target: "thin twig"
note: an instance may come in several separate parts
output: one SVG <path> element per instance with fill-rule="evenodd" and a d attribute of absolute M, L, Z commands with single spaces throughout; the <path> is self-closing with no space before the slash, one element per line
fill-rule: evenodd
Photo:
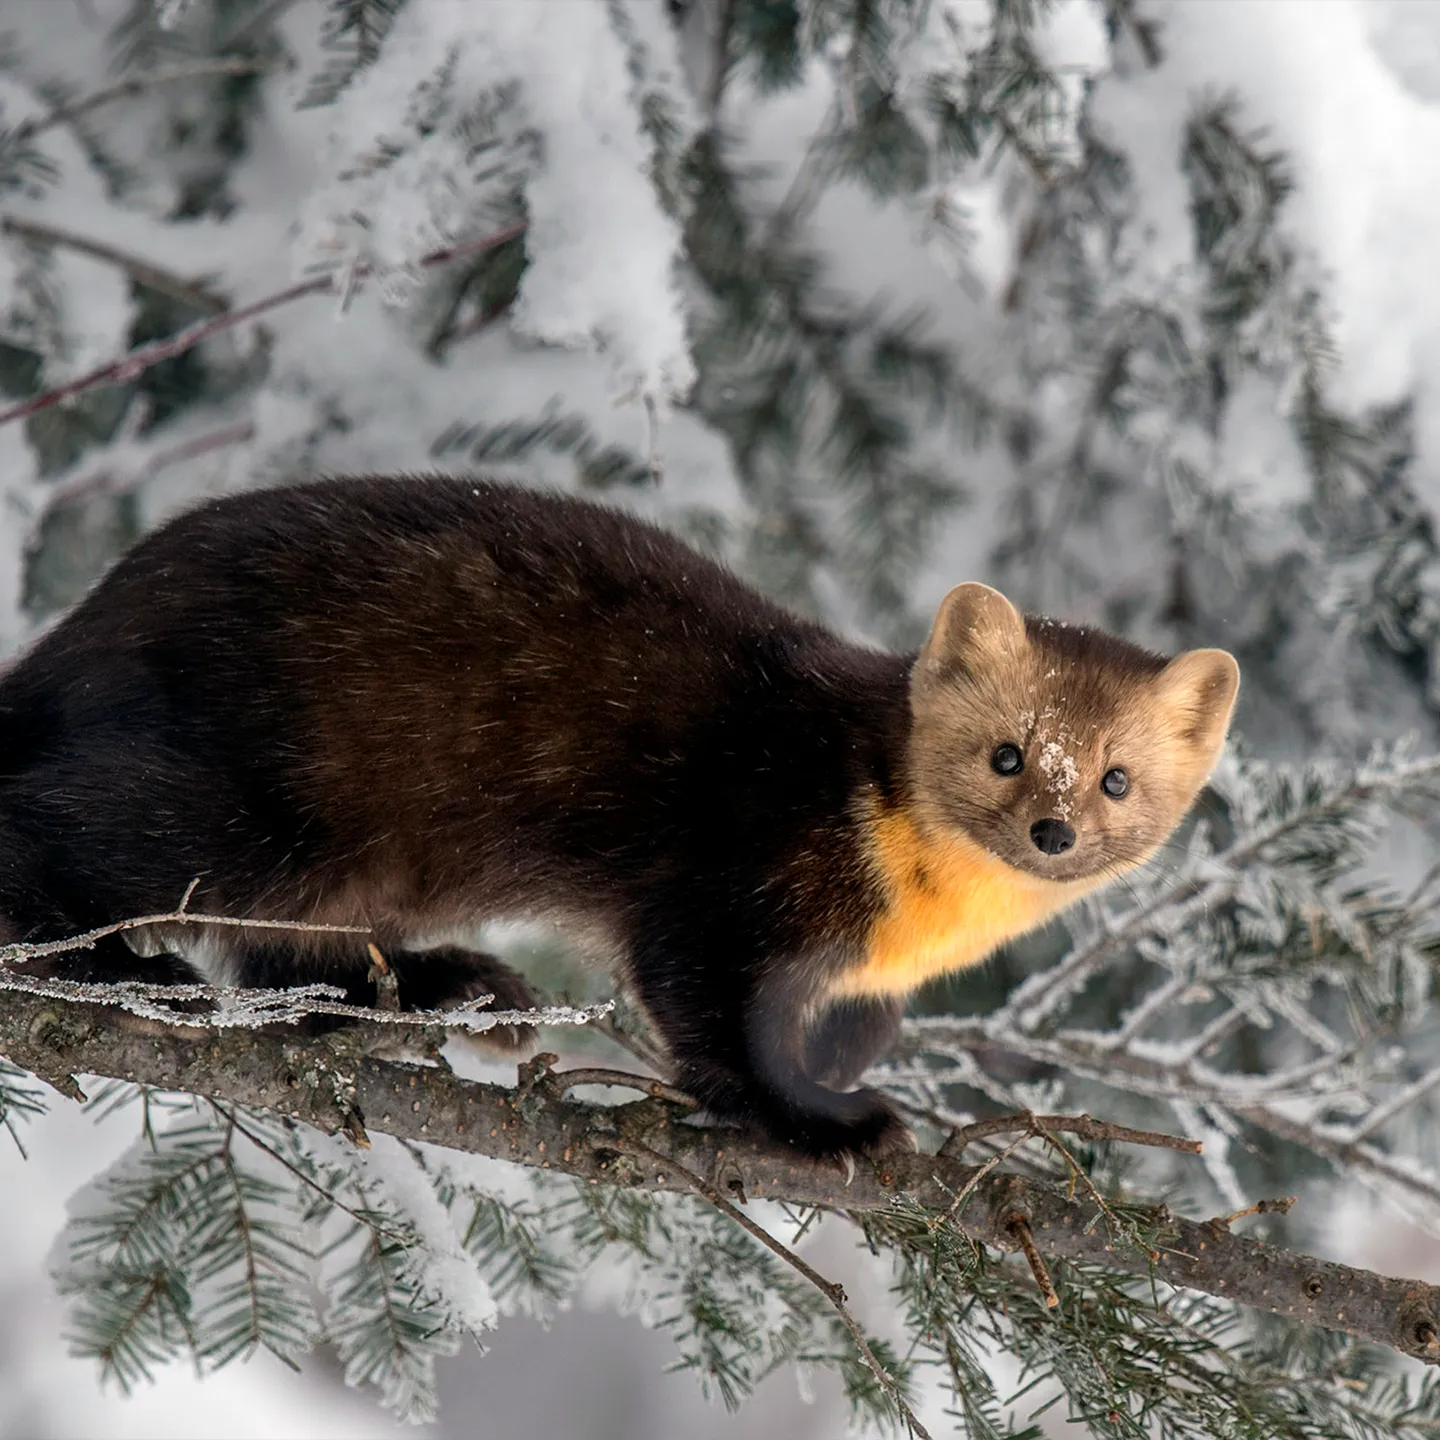
<path fill-rule="evenodd" d="M 367 262 L 348 267 L 343 273 L 333 271 L 296 284 L 250 304 L 197 323 L 167 337 L 142 346 L 82 376 L 0 412 L 0 426 L 21 419 L 103 384 L 128 384 L 156 364 L 183 354 L 202 342 L 300 298 L 333 291 L 338 280 L 346 284 L 359 281 L 373 274 L 376 267 Z M 436 250 L 416 261 L 419 268 L 430 268 L 495 247 L 519 237 L 527 228 L 526 222 L 519 222 L 480 239 Z"/>
<path fill-rule="evenodd" d="M 969 1143 L 992 1135 L 1024 1130 L 1040 1138 L 1047 1138 L 1045 1131 L 1075 1134 L 1085 1140 L 1129 1143 L 1199 1155 L 1203 1150 L 1203 1143 L 1196 1140 L 1096 1120 L 1087 1114 L 1037 1116 L 1027 1110 L 1011 1115 L 989 1118 L 955 1129 L 941 1147 L 940 1154 L 958 1158 Z"/>
<path fill-rule="evenodd" d="M 166 913 L 132 918 L 94 929 L 64 940 L 32 943 L 23 942 L 0 946 L 0 965 L 14 965 L 49 956 L 92 947 L 100 939 L 151 925 L 211 925 L 272 930 L 368 935 L 374 933 L 369 926 L 350 926 L 292 921 L 254 919 L 198 914 L 182 908 Z"/>
<path fill-rule="evenodd" d="M 875 1355 L 862 1329 L 849 1311 L 846 1293 L 840 1284 L 826 1279 L 795 1252 L 759 1225 L 688 1168 L 642 1143 L 622 1137 L 597 1137 L 593 1143 L 596 1149 L 612 1150 L 660 1167 L 688 1187 L 745 1230 L 780 1259 L 799 1273 L 828 1300 L 844 1324 L 863 1361 L 892 1399 L 912 1434 L 922 1440 L 933 1440 L 906 1400 L 897 1381 Z"/>
<path fill-rule="evenodd" d="M 0 217 L 0 233 L 11 235 L 36 245 L 62 247 L 122 270 L 134 282 L 175 299 L 207 314 L 222 314 L 230 307 L 226 297 L 198 282 L 188 280 L 142 258 L 125 252 L 106 242 L 45 222 L 9 215 Z"/>
<path fill-rule="evenodd" d="M 1089 1175 L 1062 1142 L 1037 1119 L 1034 1132 L 1060 1155 L 1070 1172 L 1070 1194 L 1074 1195 L 1077 1182 L 1082 1187 L 1109 1223 L 1113 1231 L 1122 1235 L 1140 1250 L 1150 1253 L 1152 1258 L 1158 1258 L 1158 1252 L 1142 1238 L 1134 1225 L 1122 1219 L 1100 1192 Z"/>
<path fill-rule="evenodd" d="M 114 496 L 130 494 L 168 468 L 217 451 L 246 443 L 255 437 L 254 421 L 242 421 L 181 442 L 156 452 L 137 468 L 128 472 L 110 468 L 92 470 L 60 483 L 49 491 L 34 524 L 38 526 L 54 510 L 62 505 L 100 495 Z"/>
<path fill-rule="evenodd" d="M 1381 1129 L 1401 1112 L 1435 1090 L 1440 1084 L 1440 1065 L 1421 1076 L 1411 1084 L 1400 1089 L 1385 1103 L 1376 1105 L 1369 1114 L 1351 1128 L 1348 1138 L 1353 1142 L 1367 1138 Z"/>
<path fill-rule="evenodd" d="M 820 126 L 811 137 L 784 196 L 765 222 L 759 248 L 765 251 L 773 250 L 798 231 L 805 220 L 813 214 L 838 166 L 841 152 L 835 141 L 843 118 L 841 104 L 838 98 L 830 106 Z"/>
<path fill-rule="evenodd" d="M 962 1213 L 966 1203 L 986 1177 L 996 1169 L 1020 1147 L 1028 1136 L 1022 1134 L 983 1163 L 955 1195 L 951 1204 L 943 1214 L 937 1214 L 928 1225 L 932 1233 L 944 1221 L 954 1221 Z M 936 1158 L 948 1158 L 942 1150 Z"/>
<path fill-rule="evenodd" d="M 362 1224 L 374 1228 L 375 1221 L 363 1212 L 348 1205 L 297 1166 L 270 1142 L 246 1127 L 235 1112 L 228 1110 L 218 1102 L 210 1100 L 211 1108 L 263 1153 L 268 1155 L 327 1202 Z"/>
<path fill-rule="evenodd" d="M 710 66 L 705 83 L 702 107 L 708 126 L 713 130 L 717 124 L 726 84 L 731 69 L 730 54 L 730 43 L 736 5 L 734 0 L 717 0 L 714 28 L 710 37 L 708 58 Z"/>
<path fill-rule="evenodd" d="M 698 1102 L 683 1091 L 656 1078 L 599 1067 L 582 1067 L 552 1073 L 554 1078 L 565 1090 L 580 1085 L 592 1084 L 622 1087 L 640 1091 L 654 1098 L 662 1099 L 689 1109 L 698 1108 Z"/>
<path fill-rule="evenodd" d="M 1060 1300 L 1044 1260 L 1036 1244 L 1027 1218 L 1022 1214 L 1016 1213 L 1007 1219 L 1006 1228 L 1017 1242 L 1031 1268 L 1032 1273 L 1047 1307 L 1056 1309 L 1060 1304 Z"/>
<path fill-rule="evenodd" d="M 1288 1214 L 1297 1202 L 1298 1197 L 1293 1195 L 1276 1199 L 1265 1199 L 1224 1216 L 1215 1217 L 1205 1223 L 1217 1228 L 1228 1229 L 1235 1221 L 1249 1216 L 1273 1213 Z"/>
<path fill-rule="evenodd" d="M 657 405 L 653 395 L 646 393 L 643 398 L 643 412 L 645 420 L 645 454 L 646 462 L 652 484 L 658 489 L 664 482 L 664 469 L 659 447 L 659 421 Z"/>
<path fill-rule="evenodd" d="M 22 122 L 14 134 L 20 143 L 61 125 L 73 122 L 96 109 L 122 99 L 138 97 L 155 88 L 192 79 L 226 75 L 237 76 L 260 74 L 273 67 L 261 62 L 232 56 L 154 70 L 145 75 L 135 76 L 95 92 L 79 100 L 58 106 L 43 117 Z"/>
<path fill-rule="evenodd" d="M 398 979 L 379 947 L 372 941 L 365 947 L 372 964 L 367 978 L 375 985 L 377 994 L 376 1009 L 388 1012 L 398 1012 L 401 1008 L 398 991 Z"/>
<path fill-rule="evenodd" d="M 1026 1110 L 1010 1116 L 997 1117 L 955 1129 L 937 1152 L 947 1158 L 959 1158 L 967 1142 L 993 1134 L 1021 1130 L 1021 1136 L 1002 1155 L 1006 1155 L 1026 1138 L 1038 1138 L 1059 1155 L 1069 1171 L 1072 1195 L 1076 1184 L 1080 1185 L 1114 1229 L 1140 1248 L 1151 1250 L 1140 1238 L 1134 1227 L 1117 1214 L 1067 1147 L 1059 1140 L 1056 1132 L 1077 1133 L 1083 1138 L 1130 1141 L 1195 1154 L 1202 1153 L 1203 1143 L 1156 1132 L 1141 1131 L 1097 1121 L 1086 1114 L 1075 1116 L 1037 1116 Z"/>

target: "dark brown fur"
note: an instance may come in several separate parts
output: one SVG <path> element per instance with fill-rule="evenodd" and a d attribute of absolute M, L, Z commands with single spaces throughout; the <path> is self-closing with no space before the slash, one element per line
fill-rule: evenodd
<path fill-rule="evenodd" d="M 777 607 L 663 531 L 595 504 L 476 481 L 366 478 L 256 493 L 206 504 L 152 534 L 0 680 L 0 929 L 7 940 L 51 940 L 131 916 L 168 911 L 198 876 L 193 910 L 370 927 L 398 974 L 404 1003 L 434 1005 L 496 989 L 505 1004 L 525 1004 L 529 990 L 492 956 L 418 947 L 499 915 L 574 923 L 614 959 L 673 1050 L 677 1080 L 715 1112 L 753 1122 L 815 1154 L 886 1144 L 901 1128 L 872 1091 L 841 1094 L 895 1032 L 903 995 L 854 996 L 834 1005 L 838 977 L 863 960 L 873 925 L 896 901 L 874 855 L 876 815 L 930 812 L 999 738 L 965 680 L 911 678 L 915 659 L 857 647 Z M 72 974 L 190 978 L 192 965 L 217 979 L 255 985 L 333 979 L 365 997 L 364 939 L 218 930 L 150 934 L 133 950 L 115 939 L 76 959 Z M 1115 700 L 1141 712 L 1133 647 L 1079 630 L 1036 640 L 1075 670 L 1118 676 Z M 985 824 L 961 813 L 936 823 Z"/>

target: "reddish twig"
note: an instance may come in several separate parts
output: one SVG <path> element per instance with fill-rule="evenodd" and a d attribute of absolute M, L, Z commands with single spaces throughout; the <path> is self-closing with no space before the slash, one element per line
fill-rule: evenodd
<path fill-rule="evenodd" d="M 60 483 L 47 495 L 36 524 L 42 523 L 53 510 L 62 505 L 100 495 L 121 495 L 129 493 L 171 466 L 223 449 L 245 443 L 255 436 L 253 421 L 242 421 L 186 440 L 156 452 L 142 465 L 132 471 L 105 468 L 94 470 Z"/>
<path fill-rule="evenodd" d="M 374 273 L 375 266 L 363 262 L 341 272 L 331 272 L 296 284 L 250 304 L 192 325 L 169 337 L 138 347 L 125 355 L 67 383 L 0 412 L 0 425 L 22 419 L 103 384 L 128 384 L 152 366 L 182 354 L 214 336 L 300 298 L 332 291 L 338 283 L 348 288 Z M 438 249 L 416 262 L 420 268 L 431 268 L 464 256 L 483 252 L 517 238 L 528 228 L 525 222 L 518 222 L 481 239 Z"/>
<path fill-rule="evenodd" d="M 1252 1205 L 1226 1215 L 1212 1218 L 1206 1223 L 1213 1227 L 1227 1229 L 1236 1221 L 1249 1216 L 1275 1213 L 1288 1214 L 1297 1202 L 1298 1197 L 1294 1195 L 1277 1199 L 1264 1199 Z"/>
<path fill-rule="evenodd" d="M 199 282 L 186 279 L 103 241 L 42 221 L 7 215 L 0 218 L 0 232 L 42 247 L 62 247 L 122 270 L 132 281 L 169 296 L 207 314 L 223 314 L 229 307 L 228 299 Z"/>

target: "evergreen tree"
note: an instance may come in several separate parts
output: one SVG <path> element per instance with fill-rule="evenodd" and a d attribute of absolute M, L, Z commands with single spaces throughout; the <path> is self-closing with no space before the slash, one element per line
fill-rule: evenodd
<path fill-rule="evenodd" d="M 341 1139 L 216 1075 L 149 1075 L 91 1098 L 137 1115 L 137 1144 L 77 1200 L 56 1261 L 78 1349 L 123 1387 L 184 1354 L 207 1372 L 263 1347 L 295 1364 L 319 1342 L 402 1416 L 433 1413 L 436 1361 L 514 1313 L 551 1314 L 603 1258 L 709 1392 L 733 1406 L 775 1370 L 837 1375 L 860 1423 L 896 1433 L 1031 1436 L 1050 1402 L 1098 1436 L 1416 1436 L 1440 1429 L 1440 1388 L 1392 1351 L 1434 1362 L 1440 1343 L 1430 1309 L 1343 1320 L 1317 1269 L 1312 1310 L 1239 1306 L 1225 1287 L 1172 1288 L 1178 1216 L 1236 1215 L 1261 1196 L 1367 1194 L 1440 1234 L 1434 836 L 1440 806 L 1440 553 L 1415 469 L 1410 405 L 1352 414 L 1333 399 L 1324 283 L 1287 224 L 1292 165 L 1247 117 L 1245 96 L 1197 96 L 1165 161 L 1185 214 L 1183 266 L 1153 252 L 1147 179 L 1119 115 L 1166 58 L 1166 30 L 1135 0 L 587 0 L 96 0 L 15 10 L 0 62 L 1 633 L 19 645 L 146 527 L 198 494 L 352 470 L 474 469 L 595 492 L 665 521 L 790 604 L 884 643 L 912 643 L 961 554 L 1024 605 L 1089 618 L 1162 649 L 1223 642 L 1247 677 L 1238 740 L 1199 813 L 1160 865 L 929 995 L 876 1079 L 902 1103 L 937 1165 L 978 1164 L 958 1189 L 869 1204 L 833 1181 L 768 1207 L 687 1166 L 680 1100 L 662 1088 L 615 1120 L 603 1173 L 570 1156 L 513 1168 L 353 1110 L 353 1088 L 379 1064 L 394 1016 L 301 1048 Z M 183 1024 L 175 996 L 34 982 L 15 946 L 1 955 L 0 1118 L 18 1143 L 49 1100 L 27 1071 L 63 1088 L 93 1002 Z M 852 1230 L 893 1301 L 872 1334 L 795 1247 L 815 1223 Z M 1109 1252 L 1077 1259 L 1018 1211 L 986 1219 L 1003 1176 L 1069 1188 Z M 562 1008 L 567 1046 L 607 1067 L 663 1058 L 634 1017 Z M 1275 494 L 1249 494 L 1226 469 L 1257 405 L 1286 472 Z M 1266 1204 L 1257 1225 L 1276 1248 L 1324 1245 L 1323 1206 Z M 336 1005 L 309 994 L 227 997 L 235 1028 Z M 557 947 L 522 957 L 568 1003 L 603 998 Z M 562 1113 L 543 1065 L 520 1083 L 517 1125 Z M 980 262 L 986 205 L 1010 245 L 999 281 Z M 1121 1142 L 1143 1128 L 1201 1138 L 1205 1154 Z M 578 1107 L 589 1135 L 613 1122 Z"/>

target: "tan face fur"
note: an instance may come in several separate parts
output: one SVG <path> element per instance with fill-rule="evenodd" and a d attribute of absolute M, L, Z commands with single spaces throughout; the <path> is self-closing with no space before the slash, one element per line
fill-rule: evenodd
<path fill-rule="evenodd" d="M 1161 845 L 1191 805 L 1219 757 L 1238 690 L 1239 672 L 1234 658 L 1222 650 L 1195 650 L 1168 661 L 1100 631 L 1021 616 L 1005 597 L 985 585 L 956 586 L 946 597 L 912 675 L 910 763 L 919 822 L 935 839 L 958 830 L 1016 869 L 1062 883 L 1115 874 L 1139 864 Z M 1059 853 L 1045 853 L 1031 828 L 1047 819 L 1074 830 L 1073 844 Z M 998 774 L 991 761 L 998 746 L 1018 747 L 1024 767 L 1015 775 Z M 1105 793 L 1101 780 L 1117 767 L 1125 772 L 1129 790 L 1119 799 Z"/>

